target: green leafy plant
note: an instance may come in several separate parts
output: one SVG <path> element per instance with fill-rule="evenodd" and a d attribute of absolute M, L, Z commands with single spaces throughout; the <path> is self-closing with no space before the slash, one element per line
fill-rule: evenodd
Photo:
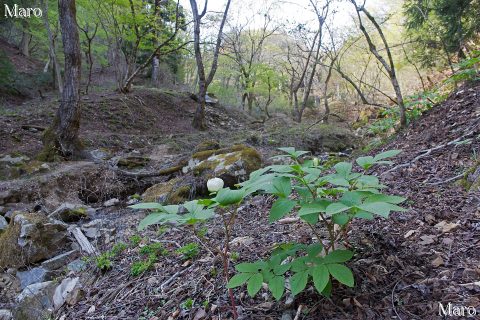
<path fill-rule="evenodd" d="M 157 242 L 155 242 L 148 245 L 141 247 L 139 253 L 145 255 L 157 255 L 155 256 L 162 255 L 167 255 L 168 253 L 168 251 L 164 248 L 162 244 Z"/>
<path fill-rule="evenodd" d="M 187 310 L 189 310 L 193 308 L 194 302 L 192 298 L 189 298 L 187 299 L 181 303 L 181 308 Z"/>
<path fill-rule="evenodd" d="M 132 246 L 135 247 L 139 245 L 143 239 L 141 236 L 137 235 L 132 235 L 129 240 Z"/>
<path fill-rule="evenodd" d="M 112 263 L 111 258 L 114 256 L 110 253 L 112 252 L 106 251 L 108 252 L 103 253 L 96 257 L 95 261 L 97 268 L 98 268 L 102 271 L 106 271 L 111 269 L 112 267 Z"/>
<path fill-rule="evenodd" d="M 194 242 L 190 243 L 189 243 L 176 250 L 176 253 L 182 255 L 182 258 L 185 260 L 189 260 L 193 259 L 199 255 L 199 245 L 196 243 L 192 243 Z"/>
<path fill-rule="evenodd" d="M 128 248 L 128 245 L 123 242 L 119 242 L 112 247 L 111 251 L 114 256 L 116 256 L 120 254 Z"/>
<path fill-rule="evenodd" d="M 262 288 L 262 283 L 266 282 L 273 296 L 278 300 L 283 296 L 287 274 L 288 273 L 292 295 L 302 292 L 311 280 L 319 293 L 329 296 L 332 288 L 332 278 L 347 286 L 354 286 L 354 277 L 350 269 L 343 264 L 355 255 L 351 250 L 337 248 L 338 244 L 347 244 L 347 232 L 351 223 L 354 218 L 373 219 L 375 215 L 386 217 L 393 211 L 405 211 L 399 204 L 407 199 L 401 197 L 382 194 L 380 190 L 384 188 L 377 177 L 367 174 L 368 170 L 377 165 L 392 164 L 387 159 L 395 156 L 401 151 L 395 150 L 387 151 L 375 156 L 367 156 L 356 159 L 356 163 L 360 170 L 354 171 L 353 163 L 339 162 L 333 167 L 335 172 L 324 174 L 322 166 L 316 166 L 313 160 L 302 161 L 301 157 L 306 153 L 292 148 L 281 148 L 294 163 L 290 165 L 277 165 L 268 167 L 253 173 L 249 180 L 243 183 L 242 187 L 275 195 L 278 199 L 273 203 L 270 213 L 270 221 L 276 221 L 293 212 L 310 228 L 318 242 L 309 245 L 299 244 L 285 245 L 276 249 L 269 260 L 250 263 L 242 263 L 236 266 L 238 273 L 227 283 L 230 289 L 246 284 L 249 295 L 253 296 Z M 320 232 L 324 228 L 329 235 L 324 240 Z"/>
<path fill-rule="evenodd" d="M 151 254 L 146 260 L 134 262 L 131 266 L 131 268 L 130 272 L 132 276 L 138 276 L 142 274 L 146 271 L 150 269 L 156 261 L 157 257 L 155 254 Z"/>
<path fill-rule="evenodd" d="M 123 242 L 119 242 L 113 246 L 111 250 L 105 252 L 96 257 L 95 256 L 95 261 L 97 268 L 98 268 L 102 271 L 107 271 L 111 269 L 112 267 L 112 259 L 113 259 L 127 249 L 127 245 Z"/>
<path fill-rule="evenodd" d="M 156 203 L 147 203 L 131 206 L 138 209 L 151 209 L 155 211 L 139 222 L 140 231 L 152 224 L 174 223 L 184 225 L 213 250 L 218 247 L 200 235 L 196 226 L 213 217 L 217 213 L 224 226 L 223 249 L 218 251 L 222 258 L 225 278 L 231 301 L 234 318 L 237 318 L 232 289 L 246 284 L 249 295 L 254 296 L 266 282 L 275 299 L 280 299 L 285 291 L 285 284 L 288 278 L 292 294 L 296 295 L 304 290 L 311 281 L 319 293 L 330 296 L 334 279 L 347 286 L 354 286 L 354 275 L 345 264 L 355 255 L 353 251 L 341 247 L 342 244 L 348 247 L 347 233 L 354 218 L 373 219 L 375 215 L 386 218 L 393 211 L 405 211 L 399 205 L 405 198 L 380 193 L 385 186 L 380 183 L 378 178 L 367 173 L 373 166 L 393 164 L 389 159 L 401 152 L 397 150 L 387 151 L 374 156 L 356 158 L 356 167 L 350 162 L 338 162 L 329 172 L 318 163 L 318 159 L 305 160 L 306 151 L 299 151 L 292 148 L 280 148 L 285 154 L 278 157 L 288 159 L 288 165 L 273 165 L 253 172 L 247 181 L 240 184 L 238 189 L 223 188 L 223 181 L 219 186 L 213 198 L 187 202 L 182 206 L 166 206 Z M 250 195 L 256 193 L 273 194 L 276 199 L 271 208 L 269 220 L 273 222 L 293 213 L 299 216 L 300 220 L 310 228 L 317 241 L 312 244 L 282 244 L 275 249 L 269 259 L 250 263 L 240 263 L 235 268 L 238 273 L 230 279 L 228 269 L 231 260 L 229 244 L 239 205 Z M 322 230 L 327 230 L 328 237 L 322 236 Z M 216 180 L 212 185 L 219 185 Z"/>

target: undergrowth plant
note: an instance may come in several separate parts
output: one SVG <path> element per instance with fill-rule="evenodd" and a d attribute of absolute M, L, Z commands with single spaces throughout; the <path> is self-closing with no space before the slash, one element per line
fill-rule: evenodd
<path fill-rule="evenodd" d="M 332 290 L 332 280 L 334 279 L 347 286 L 354 287 L 354 277 L 352 271 L 345 265 L 354 255 L 347 241 L 347 233 L 354 218 L 372 219 L 376 216 L 387 218 L 392 211 L 405 211 L 398 205 L 407 199 L 397 196 L 383 194 L 381 190 L 386 187 L 380 183 L 378 178 L 367 173 L 373 166 L 391 164 L 387 159 L 395 156 L 401 151 L 395 150 L 387 151 L 374 156 L 356 158 L 356 169 L 350 162 L 339 162 L 333 167 L 333 171 L 328 171 L 320 165 L 318 158 L 304 160 L 307 151 L 298 151 L 293 148 L 280 148 L 285 154 L 278 157 L 287 158 L 290 164 L 269 166 L 253 172 L 248 180 L 238 185 L 239 189 L 221 188 L 212 199 L 190 201 L 181 206 L 163 205 L 156 203 L 147 203 L 131 206 L 138 209 L 151 209 L 155 211 L 140 222 L 139 229 L 143 229 L 149 225 L 173 222 L 189 226 L 194 233 L 198 234 L 196 225 L 214 217 L 216 211 L 223 224 L 225 233 L 223 250 L 219 252 L 223 257 L 224 273 L 231 299 L 234 316 L 236 316 L 235 305 L 231 289 L 247 284 L 247 293 L 252 297 L 256 295 L 265 282 L 275 299 L 279 300 L 285 293 L 287 278 L 292 295 L 296 295 L 303 291 L 311 280 L 318 293 L 329 296 Z M 314 242 L 309 244 L 297 243 L 281 244 L 274 249 L 269 259 L 248 263 L 240 263 L 235 266 L 237 274 L 229 279 L 229 243 L 239 206 L 248 196 L 260 193 L 273 195 L 276 199 L 271 208 L 269 218 L 270 222 L 274 222 L 294 213 L 311 231 Z M 201 237 L 202 242 L 210 244 L 206 237 Z M 217 246 L 209 245 L 214 251 Z"/>

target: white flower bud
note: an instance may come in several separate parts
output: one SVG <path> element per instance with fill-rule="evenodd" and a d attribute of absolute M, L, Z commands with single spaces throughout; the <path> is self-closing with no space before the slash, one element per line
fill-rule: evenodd
<path fill-rule="evenodd" d="M 213 193 L 216 192 L 217 192 L 222 189 L 224 185 L 224 181 L 222 179 L 218 178 L 212 178 L 207 181 L 207 185 L 208 191 Z"/>
<path fill-rule="evenodd" d="M 318 167 L 319 165 L 319 160 L 316 156 L 314 159 L 313 157 L 313 166 Z"/>

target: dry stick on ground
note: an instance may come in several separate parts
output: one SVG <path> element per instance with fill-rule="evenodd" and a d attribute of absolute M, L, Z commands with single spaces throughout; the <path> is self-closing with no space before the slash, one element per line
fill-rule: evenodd
<path fill-rule="evenodd" d="M 297 310 L 297 312 L 295 316 L 294 320 L 299 320 L 301 314 L 302 308 L 303 310 L 304 305 L 300 304 Z"/>
<path fill-rule="evenodd" d="M 160 291 L 163 292 L 164 292 L 165 287 L 166 287 L 172 282 L 179 276 L 185 273 L 191 269 L 196 264 L 192 264 L 191 266 L 187 268 L 177 272 L 164 282 L 160 285 Z"/>
<path fill-rule="evenodd" d="M 465 172 L 462 173 L 458 175 L 442 181 L 433 183 L 427 183 L 425 184 L 430 185 L 432 186 L 444 184 L 449 182 L 454 181 L 461 178 L 465 176 Z"/>
<path fill-rule="evenodd" d="M 444 144 L 442 144 L 432 148 L 420 151 L 421 154 L 416 157 L 411 161 L 403 164 L 398 165 L 380 174 L 380 175 L 384 175 L 388 173 L 396 170 L 400 168 L 407 167 L 419 160 L 429 155 L 433 152 L 451 145 L 457 143 L 463 139 L 468 137 L 475 133 L 475 130 L 474 130 L 456 139 Z"/>

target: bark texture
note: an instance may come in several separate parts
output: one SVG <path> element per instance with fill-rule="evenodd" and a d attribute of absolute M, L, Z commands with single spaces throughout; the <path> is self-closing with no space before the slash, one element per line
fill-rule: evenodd
<path fill-rule="evenodd" d="M 79 101 L 80 97 L 81 55 L 78 30 L 77 29 L 75 0 L 59 0 L 58 4 L 59 8 L 59 19 L 62 32 L 62 37 L 65 59 L 65 78 L 61 102 L 55 118 L 52 125 L 46 132 L 44 136 L 44 149 L 40 157 L 47 161 L 53 161 L 59 156 L 66 159 L 77 159 L 82 157 L 82 145 L 78 137 L 80 124 L 81 112 Z"/>

